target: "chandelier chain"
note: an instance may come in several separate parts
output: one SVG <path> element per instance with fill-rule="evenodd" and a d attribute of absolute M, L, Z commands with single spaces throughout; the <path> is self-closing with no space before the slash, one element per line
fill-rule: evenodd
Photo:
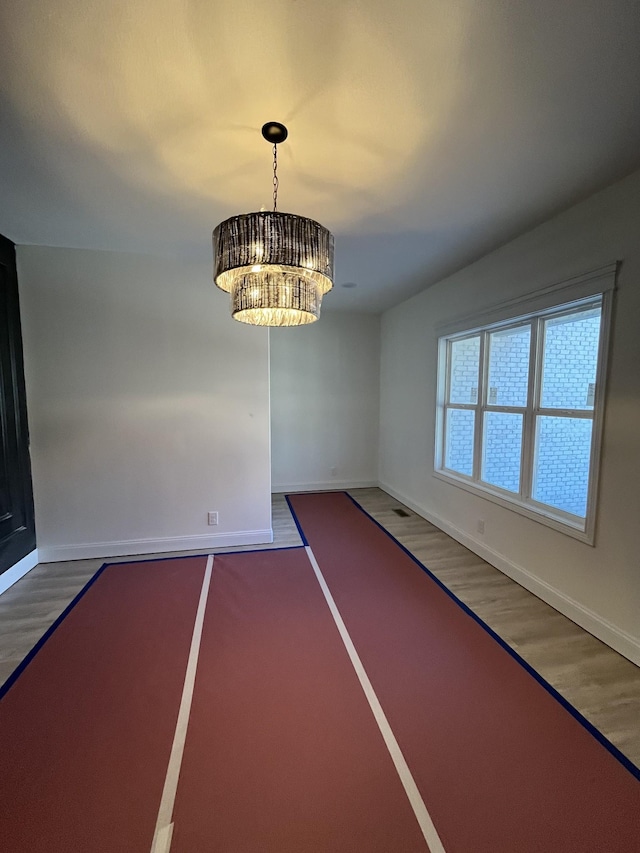
<path fill-rule="evenodd" d="M 277 210 L 277 199 L 279 182 L 277 172 L 278 165 L 277 160 L 277 144 L 274 144 L 273 149 L 273 209 L 275 213 Z"/>

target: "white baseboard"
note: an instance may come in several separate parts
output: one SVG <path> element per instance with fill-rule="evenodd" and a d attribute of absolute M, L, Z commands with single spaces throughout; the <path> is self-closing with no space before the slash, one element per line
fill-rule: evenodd
<path fill-rule="evenodd" d="M 378 487 L 400 501 L 419 515 L 442 530 L 526 589 L 635 664 L 640 666 L 640 640 L 617 627 L 601 616 L 551 585 L 537 577 L 523 567 L 514 563 L 479 540 L 461 530 L 443 518 L 425 509 L 389 485 L 381 482 Z"/>
<path fill-rule="evenodd" d="M 197 551 L 206 552 L 210 550 L 225 547 L 259 545 L 273 542 L 273 529 L 264 530 L 244 531 L 214 534 L 153 539 L 142 539 L 39 547 L 39 561 L 43 563 L 72 560 L 129 556 L 184 551 Z"/>
<path fill-rule="evenodd" d="M 4 592 L 24 576 L 40 562 L 39 551 L 36 549 L 24 557 L 20 561 L 0 575 L 0 595 Z"/>
<path fill-rule="evenodd" d="M 310 491 L 323 491 L 344 490 L 360 488 L 370 488 L 378 486 L 378 482 L 374 480 L 362 481 L 349 481 L 332 480 L 323 482 L 307 483 L 272 484 L 271 493 L 301 492 Z"/>

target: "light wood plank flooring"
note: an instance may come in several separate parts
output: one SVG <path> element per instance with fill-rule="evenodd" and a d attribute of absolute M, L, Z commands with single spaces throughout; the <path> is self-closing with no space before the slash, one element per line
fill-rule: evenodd
<path fill-rule="evenodd" d="M 379 489 L 351 489 L 352 496 L 466 604 L 470 607 L 627 756 L 640 766 L 640 669 L 596 639 L 428 522 Z M 0 596 L 0 683 L 6 678 L 104 561 L 96 559 L 39 565 L 24 578 Z M 300 538 L 283 496 L 273 495 L 274 544 L 266 547 L 281 547 L 300 544 Z M 154 558 L 159 554 L 130 558 L 113 558 L 108 562 L 125 562 L 129 559 Z M 397 517 L 393 508 L 403 508 L 409 515 L 405 518 Z M 219 551 L 243 550 L 228 548 Z"/>

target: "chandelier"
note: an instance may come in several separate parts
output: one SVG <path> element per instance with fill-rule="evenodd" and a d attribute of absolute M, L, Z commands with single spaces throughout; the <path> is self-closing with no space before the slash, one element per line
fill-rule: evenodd
<path fill-rule="evenodd" d="M 314 220 L 277 210 L 278 180 L 277 146 L 286 140 L 289 130 L 279 122 L 268 122 L 262 128 L 262 136 L 273 145 L 273 211 L 262 211 L 234 216 L 220 223 L 213 232 L 214 278 L 217 287 L 231 294 L 231 312 L 234 319 L 247 324 L 263 326 L 293 326 L 311 323 L 319 318 L 322 298 L 333 286 L 334 246 L 333 234 Z"/>

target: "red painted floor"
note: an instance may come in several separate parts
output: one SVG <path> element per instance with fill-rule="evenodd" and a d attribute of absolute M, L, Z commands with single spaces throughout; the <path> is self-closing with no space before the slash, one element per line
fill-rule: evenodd
<path fill-rule="evenodd" d="M 210 851 L 260 851 L 266 853 L 299 853 L 313 851 L 384 853 L 428 850 L 371 712 L 356 677 L 304 550 L 292 550 L 216 556 L 189 728 L 174 815 L 175 826 L 171 853 L 203 853 Z"/>
<path fill-rule="evenodd" d="M 291 501 L 447 853 L 628 853 L 640 849 L 640 781 L 479 624 L 343 493 L 292 496 Z M 303 548 L 215 556 L 206 609 L 193 700 L 173 816 L 172 853 L 425 853 L 428 848 Z M 0 849 L 9 853 L 103 853 L 150 853 L 179 707 L 206 557 L 108 566 L 42 646 L 0 702 Z"/>
<path fill-rule="evenodd" d="M 447 853 L 588 853 L 628 853 L 640 849 L 640 782 L 540 684 L 343 493 L 293 495 L 290 500 L 416 780 Z"/>
<path fill-rule="evenodd" d="M 12 853 L 124 853 L 150 850 L 173 735 L 206 558 L 195 558 L 108 566 L 38 652 L 0 702 L 0 850 Z"/>

